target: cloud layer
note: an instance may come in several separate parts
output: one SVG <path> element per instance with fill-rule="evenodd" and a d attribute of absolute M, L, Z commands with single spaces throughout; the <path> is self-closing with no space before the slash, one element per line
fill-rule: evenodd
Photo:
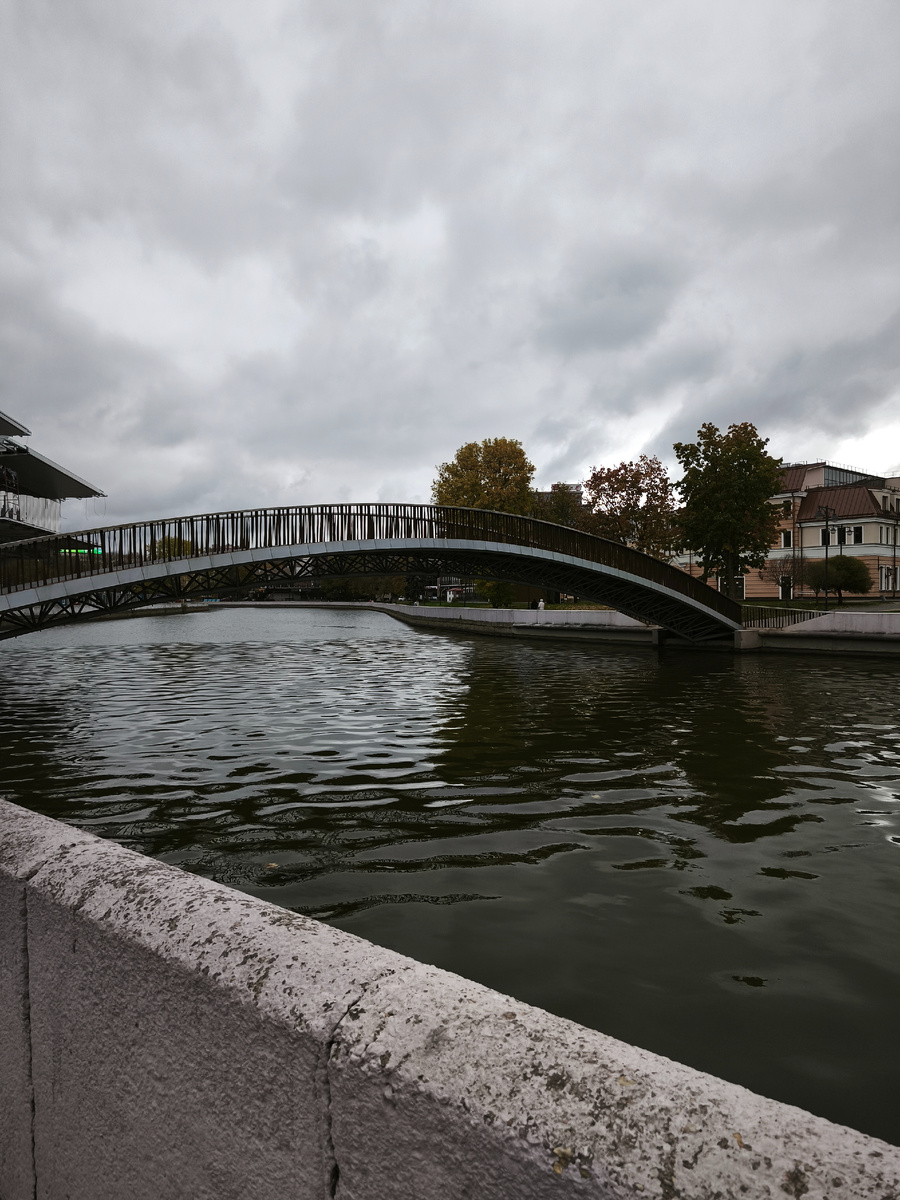
<path fill-rule="evenodd" d="M 877 471 L 900 461 L 900 273 L 900 78 L 895 59 L 900 12 L 893 0 L 769 2 L 514 0 L 441 6 L 408 3 L 171 0 L 11 0 L 3 7 L 0 118 L 5 167 L 0 185 L 0 406 L 35 429 L 34 445 L 108 491 L 107 520 L 254 505 L 357 499 L 426 499 L 434 466 L 463 442 L 488 436 L 521 437 L 547 483 L 690 437 L 702 421 L 754 420 L 786 457 L 857 457 Z M 94 523 L 101 512 L 71 504 L 70 523 Z"/>

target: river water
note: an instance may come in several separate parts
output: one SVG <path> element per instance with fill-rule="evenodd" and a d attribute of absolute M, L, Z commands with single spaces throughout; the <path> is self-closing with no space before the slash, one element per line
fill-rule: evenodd
<path fill-rule="evenodd" d="M 101 623 L 32 635 L 0 645 L 0 795 L 161 859 L 464 975 L 566 1017 L 900 1144 L 898 870 L 900 863 L 900 679 L 894 662 L 627 650 L 558 643 L 542 646 L 414 631 L 372 611 L 255 608 Z"/>

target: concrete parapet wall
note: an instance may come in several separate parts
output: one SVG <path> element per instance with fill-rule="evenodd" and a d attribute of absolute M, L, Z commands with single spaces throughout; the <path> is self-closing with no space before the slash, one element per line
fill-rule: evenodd
<path fill-rule="evenodd" d="M 383 603 L 373 607 L 400 615 L 406 615 L 436 620 L 471 621 L 489 625 L 533 627 L 560 627 L 623 628 L 646 629 L 646 624 L 617 611 L 599 609 L 569 610 L 493 609 L 487 608 L 414 606 L 406 604 L 391 604 Z"/>
<path fill-rule="evenodd" d="M 882 613 L 854 610 L 847 611 L 830 611 L 789 628 L 789 632 L 843 634 L 849 633 L 866 636 L 879 637 L 892 636 L 900 638 L 900 612 L 886 612 Z"/>
<path fill-rule="evenodd" d="M 591 610 L 555 610 L 549 611 L 414 607 L 406 605 L 379 604 L 370 605 L 413 625 L 436 628 L 449 621 L 462 632 L 498 634 L 531 638 L 615 642 L 621 644 L 693 648 L 690 644 L 615 611 Z M 831 654 L 900 654 L 900 613 L 873 613 L 850 610 L 825 614 L 783 629 L 754 628 L 735 631 L 731 643 L 736 651 L 809 652 Z M 725 649 L 726 643 L 700 643 L 704 650 Z"/>
<path fill-rule="evenodd" d="M 478 608 L 461 605 L 457 607 L 418 606 L 407 604 L 356 602 L 303 602 L 303 607 L 344 608 L 380 611 L 414 627 L 435 630 L 445 629 L 468 634 L 523 638 L 536 641 L 566 640 L 652 646 L 655 628 L 615 610 L 531 610 Z"/>
<path fill-rule="evenodd" d="M 0 1196 L 7 1200 L 123 1200 L 276 1200 L 335 1197 L 351 1200 L 535 1200 L 569 1196 L 674 1200 L 735 1197 L 882 1198 L 900 1194 L 900 1150 L 536 1009 L 455 976 L 0 801 Z"/>

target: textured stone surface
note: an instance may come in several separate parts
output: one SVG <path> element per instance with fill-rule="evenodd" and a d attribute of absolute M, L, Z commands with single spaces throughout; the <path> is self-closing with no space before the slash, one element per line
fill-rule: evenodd
<path fill-rule="evenodd" d="M 41 818 L 10 805 L 1 805 L 0 810 L 0 1199 L 5 1200 L 32 1200 L 34 1193 L 31 1057 L 28 951 L 26 911 L 26 884 L 31 875 L 63 845 L 80 836 L 60 823 Z"/>
<path fill-rule="evenodd" d="M 856 633 L 872 636 L 876 635 L 900 637 L 900 613 L 851 610 L 831 611 L 792 627 L 788 632 Z"/>
<path fill-rule="evenodd" d="M 28 987 L 24 884 L 0 875 L 0 1082 L 0 1196 L 7 1200 L 32 1200 L 34 1185 L 32 1165 L 30 1038 L 28 1024 Z"/>
<path fill-rule="evenodd" d="M 348 1006 L 384 968 L 382 953 L 364 942 L 36 816 L 28 818 L 43 830 L 64 830 L 66 837 L 28 883 L 31 1036 L 35 1110 L 35 1159 L 38 1198 L 205 1197 L 320 1197 L 330 1195 L 332 1171 L 326 1062 L 331 1033 Z M 1 805 L 0 830 L 4 830 L 11 806 Z"/>
<path fill-rule="evenodd" d="M 533 1200 L 561 1196 L 658 1198 L 665 1200 L 711 1200 L 722 1197 L 888 1198 L 900 1194 L 900 1150 L 806 1113 L 515 1001 L 435 968 L 415 964 L 373 985 L 340 1026 L 332 1053 L 333 1139 L 347 1198 L 362 1200 L 383 1196 L 378 1183 L 391 1178 L 393 1200 L 490 1197 L 500 1200 Z"/>
<path fill-rule="evenodd" d="M 164 1200 L 169 1197 L 256 1200 L 336 1196 L 342 1200 L 536 1200 L 551 1196 L 702 1198 L 726 1197 L 893 1198 L 900 1195 L 900 1150 L 511 1000 L 488 989 L 0 802 L 0 983 L 3 1007 L 0 1086 L 0 1197 L 51 1200 Z M 33 1081 L 35 1182 L 31 1177 L 31 1071 Z"/>
<path fill-rule="evenodd" d="M 472 608 L 461 605 L 457 607 L 435 607 L 380 603 L 368 606 L 386 612 L 444 621 L 472 621 L 489 625 L 554 626 L 584 626 L 602 628 L 623 628 L 646 629 L 644 623 L 614 610 L 593 609 L 575 610 L 545 610 Z"/>

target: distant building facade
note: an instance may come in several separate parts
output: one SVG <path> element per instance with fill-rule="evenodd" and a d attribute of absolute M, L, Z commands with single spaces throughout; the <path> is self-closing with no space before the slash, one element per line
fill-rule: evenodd
<path fill-rule="evenodd" d="M 829 556 L 848 555 L 863 560 L 872 580 L 872 593 L 893 595 L 900 591 L 898 528 L 900 521 L 900 477 L 882 477 L 824 462 L 783 464 L 781 491 L 770 500 L 779 511 L 779 528 L 776 542 L 770 550 L 765 568 L 752 570 L 741 579 L 745 599 L 769 598 L 794 599 L 814 596 L 802 579 L 804 562 L 825 558 L 827 541 Z M 672 560 L 693 575 L 701 574 L 692 554 L 679 554 Z"/>
<path fill-rule="evenodd" d="M 20 439 L 30 437 L 30 430 L 13 418 L 0 411 L 0 542 L 6 543 L 59 532 L 61 527 L 61 507 L 63 500 L 71 498 L 101 497 L 105 493 L 23 444 Z"/>

